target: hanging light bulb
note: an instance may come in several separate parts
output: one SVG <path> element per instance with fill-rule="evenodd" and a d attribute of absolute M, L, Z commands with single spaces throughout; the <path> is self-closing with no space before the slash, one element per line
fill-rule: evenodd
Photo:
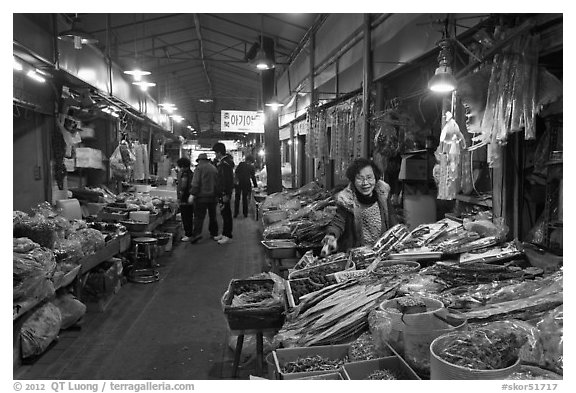
<path fill-rule="evenodd" d="M 72 21 L 71 28 L 68 30 L 63 31 L 58 34 L 58 39 L 69 42 L 74 42 L 74 49 L 82 49 L 82 45 L 98 43 L 98 40 L 79 26 L 80 20 L 77 15 L 76 15 Z"/>
<path fill-rule="evenodd" d="M 134 46 L 134 59 L 132 63 L 132 67 L 130 69 L 123 71 L 124 73 L 132 76 L 134 81 L 139 82 L 143 80 L 142 77 L 152 74 L 150 71 L 143 70 L 138 63 L 138 54 L 136 48 L 136 35 L 135 33 Z M 143 19 L 142 24 L 143 33 L 142 31 L 143 38 L 144 36 L 144 28 L 145 24 Z"/>
<path fill-rule="evenodd" d="M 149 75 L 152 73 L 149 71 L 145 71 L 140 69 L 136 67 L 133 68 L 129 70 L 125 70 L 124 73 L 132 76 L 135 82 L 139 82 L 142 81 L 142 77 L 145 76 Z"/>
<path fill-rule="evenodd" d="M 433 91 L 442 93 L 451 92 L 456 89 L 457 82 L 449 65 L 452 59 L 451 52 L 450 43 L 448 39 L 443 39 L 438 43 L 441 49 L 438 56 L 439 66 L 436 68 L 434 76 L 429 80 L 428 85 L 429 89 Z"/>
<path fill-rule="evenodd" d="M 145 91 L 150 87 L 156 86 L 156 83 L 152 82 L 142 81 L 134 81 L 136 82 L 131 83 L 140 87 L 142 91 Z"/>
<path fill-rule="evenodd" d="M 266 106 L 270 107 L 274 110 L 276 110 L 280 107 L 284 106 L 284 104 L 277 99 L 279 98 L 275 95 L 276 96 L 273 96 L 271 100 L 265 104 Z"/>
<path fill-rule="evenodd" d="M 274 68 L 274 64 L 267 56 L 263 48 L 264 47 L 261 47 L 256 57 L 255 62 L 257 69 L 261 70 L 265 70 L 269 69 Z"/>
<path fill-rule="evenodd" d="M 261 29 L 260 36 L 259 49 L 256 57 L 254 61 L 257 69 L 262 70 L 267 70 L 275 67 L 274 61 L 268 57 L 264 48 L 264 27 L 263 25 L 264 19 L 262 16 L 261 21 Z"/>

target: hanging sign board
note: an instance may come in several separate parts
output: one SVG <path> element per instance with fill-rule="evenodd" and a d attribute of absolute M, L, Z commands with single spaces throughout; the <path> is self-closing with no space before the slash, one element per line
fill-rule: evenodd
<path fill-rule="evenodd" d="M 260 133 L 264 133 L 263 113 L 255 111 L 245 111 L 223 110 L 221 112 L 221 131 L 224 132 Z"/>

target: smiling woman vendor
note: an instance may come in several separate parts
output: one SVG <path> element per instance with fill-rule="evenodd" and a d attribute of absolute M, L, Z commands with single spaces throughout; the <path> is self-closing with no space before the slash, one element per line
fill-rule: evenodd
<path fill-rule="evenodd" d="M 379 170 L 373 162 L 365 158 L 358 158 L 347 168 L 346 175 L 349 181 L 349 185 L 336 195 L 336 213 L 328 228 L 322 243 L 323 244 L 322 255 L 326 256 L 336 251 L 344 251 L 354 247 L 363 246 L 372 246 L 382 235 L 388 229 L 397 223 L 389 198 L 390 186 L 380 179 L 381 175 Z"/>

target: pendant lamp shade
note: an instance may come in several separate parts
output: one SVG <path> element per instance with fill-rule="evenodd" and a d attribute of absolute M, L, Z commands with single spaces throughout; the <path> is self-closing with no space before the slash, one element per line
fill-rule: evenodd
<path fill-rule="evenodd" d="M 432 91 L 442 93 L 451 92 L 457 88 L 457 82 L 452 72 L 450 65 L 452 60 L 451 45 L 449 39 L 445 38 L 439 42 L 440 51 L 438 57 L 438 67 L 436 68 L 434 76 L 428 81 L 428 88 Z"/>
<path fill-rule="evenodd" d="M 434 76 L 429 80 L 428 84 L 428 88 L 433 91 L 441 93 L 450 92 L 456 89 L 457 82 L 454 76 L 453 76 L 451 68 L 446 66 L 441 66 L 436 68 Z"/>
<path fill-rule="evenodd" d="M 279 98 L 275 95 L 276 96 L 273 96 L 271 100 L 265 104 L 266 106 L 271 107 L 276 110 L 277 109 L 280 107 L 284 106 L 284 104 L 277 99 Z"/>
<path fill-rule="evenodd" d="M 263 48 L 261 47 L 255 59 L 255 62 L 257 69 L 261 70 L 265 70 L 269 69 L 274 68 L 274 63 L 267 56 Z"/>
<path fill-rule="evenodd" d="M 74 42 L 74 49 L 82 49 L 82 45 L 89 44 L 94 44 L 99 41 L 89 33 L 82 29 L 80 25 L 80 19 L 77 17 L 75 17 L 72 22 L 71 29 L 60 32 L 58 36 L 58 39 L 69 42 Z"/>

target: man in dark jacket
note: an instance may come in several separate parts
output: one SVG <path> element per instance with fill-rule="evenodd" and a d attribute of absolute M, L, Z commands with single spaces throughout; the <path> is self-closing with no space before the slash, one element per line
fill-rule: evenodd
<path fill-rule="evenodd" d="M 234 185 L 234 167 L 235 165 L 232 156 L 226 153 L 226 149 L 224 143 L 216 143 L 212 149 L 216 154 L 216 163 L 218 171 L 218 193 L 223 223 L 223 228 L 221 237 L 216 237 L 219 244 L 225 244 L 229 242 L 232 237 L 233 221 L 230 203 Z"/>
<path fill-rule="evenodd" d="M 208 228 L 211 237 L 215 238 L 218 234 L 218 225 L 216 217 L 217 193 L 218 172 L 216 168 L 208 159 L 206 153 L 200 153 L 197 159 L 198 164 L 192 180 L 190 201 L 194 203 L 194 223 L 192 235 L 189 242 L 193 243 L 197 242 L 201 237 L 203 222 L 207 211 L 209 216 L 209 224 Z"/>
<path fill-rule="evenodd" d="M 243 162 L 240 162 L 235 171 L 235 192 L 234 215 L 235 219 L 238 215 L 239 207 L 241 196 L 242 198 L 242 210 L 244 217 L 248 217 L 248 207 L 252 186 L 257 187 L 257 183 L 255 175 L 254 160 L 253 156 L 248 155 Z"/>
<path fill-rule="evenodd" d="M 181 240 L 184 241 L 189 241 L 192 235 L 193 227 L 193 210 L 194 208 L 193 203 L 189 203 L 188 201 L 190 193 L 193 175 L 193 171 L 191 169 L 191 163 L 189 159 L 184 157 L 177 159 L 178 172 L 177 179 L 177 194 L 183 227 L 185 235 Z"/>

